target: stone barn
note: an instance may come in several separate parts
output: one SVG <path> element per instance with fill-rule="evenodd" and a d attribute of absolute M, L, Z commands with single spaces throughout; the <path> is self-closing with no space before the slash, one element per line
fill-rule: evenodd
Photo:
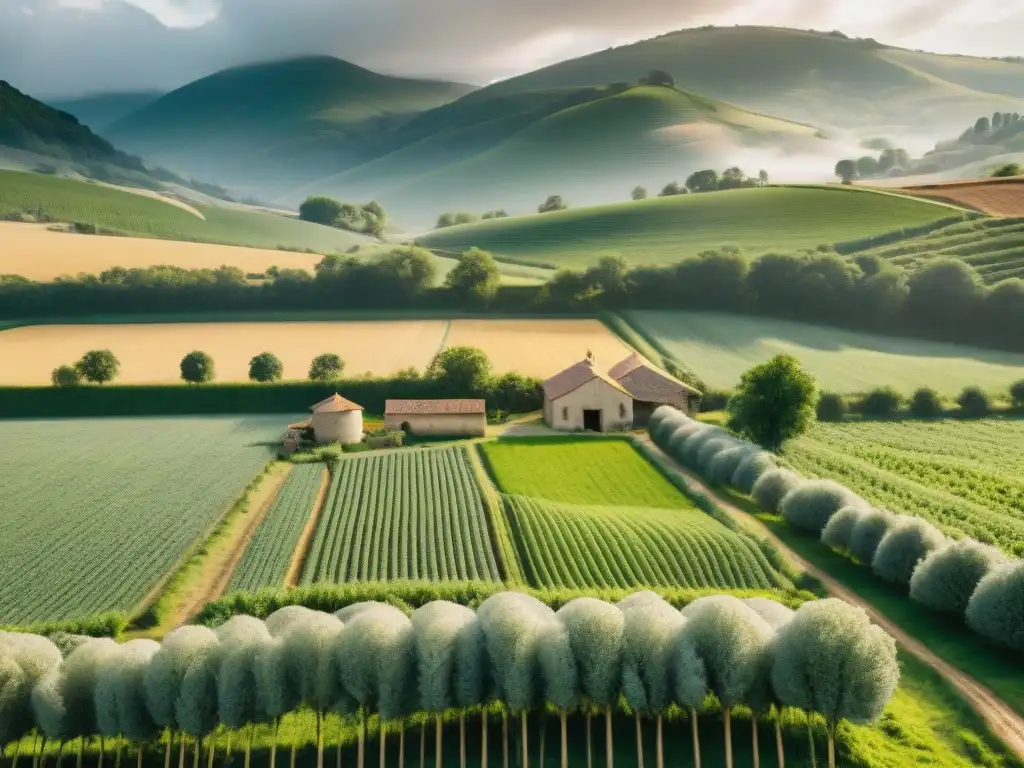
<path fill-rule="evenodd" d="M 320 444 L 338 442 L 342 444 L 358 444 L 363 438 L 363 408 L 336 393 L 311 407 L 312 415 L 308 423 L 314 434 L 315 441 Z"/>
<path fill-rule="evenodd" d="M 392 429 L 400 429 L 410 434 L 461 437 L 483 437 L 486 433 L 486 414 L 485 401 L 480 399 L 434 399 L 432 400 L 387 400 L 385 404 L 385 427 Z"/>
<path fill-rule="evenodd" d="M 633 422 L 633 398 L 624 386 L 596 368 L 592 359 L 587 358 L 552 376 L 543 383 L 545 421 L 551 428 L 569 430 L 587 430 L 602 432 L 630 429 Z"/>
<path fill-rule="evenodd" d="M 680 381 L 653 365 L 635 351 L 631 355 L 611 368 L 607 375 L 629 392 L 633 399 L 633 427 L 645 427 L 653 411 L 661 405 L 670 405 L 692 415 L 697 409 L 701 393 L 696 389 Z"/>

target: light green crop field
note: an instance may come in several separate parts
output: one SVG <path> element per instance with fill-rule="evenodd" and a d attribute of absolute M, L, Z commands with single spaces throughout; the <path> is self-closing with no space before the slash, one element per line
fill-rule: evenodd
<path fill-rule="evenodd" d="M 666 265 L 708 249 L 734 245 L 752 257 L 772 250 L 794 250 L 881 234 L 898 228 L 922 225 L 957 213 L 955 209 L 923 200 L 860 189 L 832 187 L 769 187 L 677 196 L 486 221 L 432 231 L 417 241 L 428 247 L 459 250 L 474 246 L 528 263 L 580 267 L 594 263 L 603 255 L 620 254 L 634 265 Z"/>
<path fill-rule="evenodd" d="M 568 588 L 628 588 L 645 586 L 718 587 L 733 589 L 780 587 L 784 582 L 752 540 L 732 532 L 697 508 L 671 509 L 589 506 L 557 503 L 524 496 L 504 496 L 505 509 L 528 582 L 535 587 Z M 567 467 L 567 474 L 574 474 L 575 465 Z"/>
<path fill-rule="evenodd" d="M 507 494 L 537 497 L 568 504 L 668 508 L 689 508 L 691 504 L 662 474 L 643 458 L 629 442 L 619 439 L 542 437 L 538 438 L 512 438 L 481 444 L 483 453 L 500 491 Z"/>
<path fill-rule="evenodd" d="M 483 499 L 464 447 L 414 449 L 341 459 L 337 464 L 302 577 L 302 583 L 406 579 L 441 580 L 500 580 Z"/>
<path fill-rule="evenodd" d="M 0 216 L 17 212 L 46 216 L 59 221 L 89 223 L 106 230 L 136 236 L 275 249 L 279 247 L 306 249 L 326 253 L 341 251 L 368 240 L 348 232 L 274 214 L 223 207 L 196 205 L 206 220 L 182 208 L 158 199 L 95 184 L 59 177 L 0 170 Z"/>
<path fill-rule="evenodd" d="M 42 421 L 0 421 L 0 444 L 6 447 L 0 467 L 0 531 L 0 624 L 21 624 L 78 617 L 113 610 L 128 611 L 136 607 L 179 560 L 211 528 L 273 456 L 269 445 L 287 421 L 279 416 L 86 419 Z"/>
<path fill-rule="evenodd" d="M 840 424 L 819 424 L 809 433 L 786 445 L 784 459 L 802 474 L 835 479 L 878 505 L 926 518 L 952 536 L 966 536 L 997 545 L 1009 553 L 1024 556 L 1024 419 L 995 418 L 977 421 L 952 420 L 933 422 L 876 422 Z"/>
<path fill-rule="evenodd" d="M 1011 383 L 1024 378 L 1024 355 L 922 340 L 882 336 L 782 320 L 713 313 L 658 311 L 630 311 L 622 315 L 661 350 L 700 376 L 710 388 L 730 388 L 737 385 L 743 372 L 779 353 L 794 355 L 815 377 L 820 389 L 843 393 L 855 393 L 886 385 L 908 394 L 921 387 L 929 387 L 945 395 L 955 395 L 968 385 L 1003 394 Z"/>
<path fill-rule="evenodd" d="M 237 565 L 228 584 L 227 591 L 251 591 L 264 587 L 282 587 L 303 531 L 313 511 L 321 486 L 325 470 L 321 463 L 298 464 L 292 468 Z"/>

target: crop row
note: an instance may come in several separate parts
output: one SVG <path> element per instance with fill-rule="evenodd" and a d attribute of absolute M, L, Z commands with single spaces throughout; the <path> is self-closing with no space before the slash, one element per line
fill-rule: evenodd
<path fill-rule="evenodd" d="M 302 583 L 400 579 L 457 580 L 499 580 L 500 576 L 487 523 L 486 509 L 464 447 L 397 452 L 343 459 L 338 463 L 309 558 L 303 570 Z"/>
<path fill-rule="evenodd" d="M 597 507 L 562 504 L 521 496 L 504 496 L 504 502 L 528 578 L 532 586 L 558 588 L 629 588 L 641 586 L 710 587 L 744 589 L 779 587 L 777 574 L 755 543 L 732 532 L 695 508 L 674 510 L 649 508 Z"/>
<path fill-rule="evenodd" d="M 264 587 L 281 586 L 294 557 L 296 547 L 312 512 L 322 483 L 323 465 L 317 464 L 297 464 L 286 478 L 277 496 L 247 547 L 231 578 L 228 587 L 229 591 L 251 591 Z"/>

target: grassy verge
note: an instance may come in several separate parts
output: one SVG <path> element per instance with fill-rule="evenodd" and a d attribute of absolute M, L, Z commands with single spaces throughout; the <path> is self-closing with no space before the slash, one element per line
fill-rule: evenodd
<path fill-rule="evenodd" d="M 488 525 L 499 567 L 506 583 L 510 585 L 523 585 L 527 583 L 514 543 L 507 514 L 496 490 L 496 485 L 485 455 L 478 443 L 467 447 L 467 455 L 484 503 Z"/>

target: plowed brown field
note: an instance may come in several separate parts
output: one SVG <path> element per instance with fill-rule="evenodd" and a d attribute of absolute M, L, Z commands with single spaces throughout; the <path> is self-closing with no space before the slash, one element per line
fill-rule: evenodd
<path fill-rule="evenodd" d="M 993 216 L 1024 216 L 1024 178 L 1017 177 L 1008 179 L 989 179 L 940 183 L 929 185 L 902 188 L 897 190 L 909 195 L 937 200 L 974 209 Z"/>

